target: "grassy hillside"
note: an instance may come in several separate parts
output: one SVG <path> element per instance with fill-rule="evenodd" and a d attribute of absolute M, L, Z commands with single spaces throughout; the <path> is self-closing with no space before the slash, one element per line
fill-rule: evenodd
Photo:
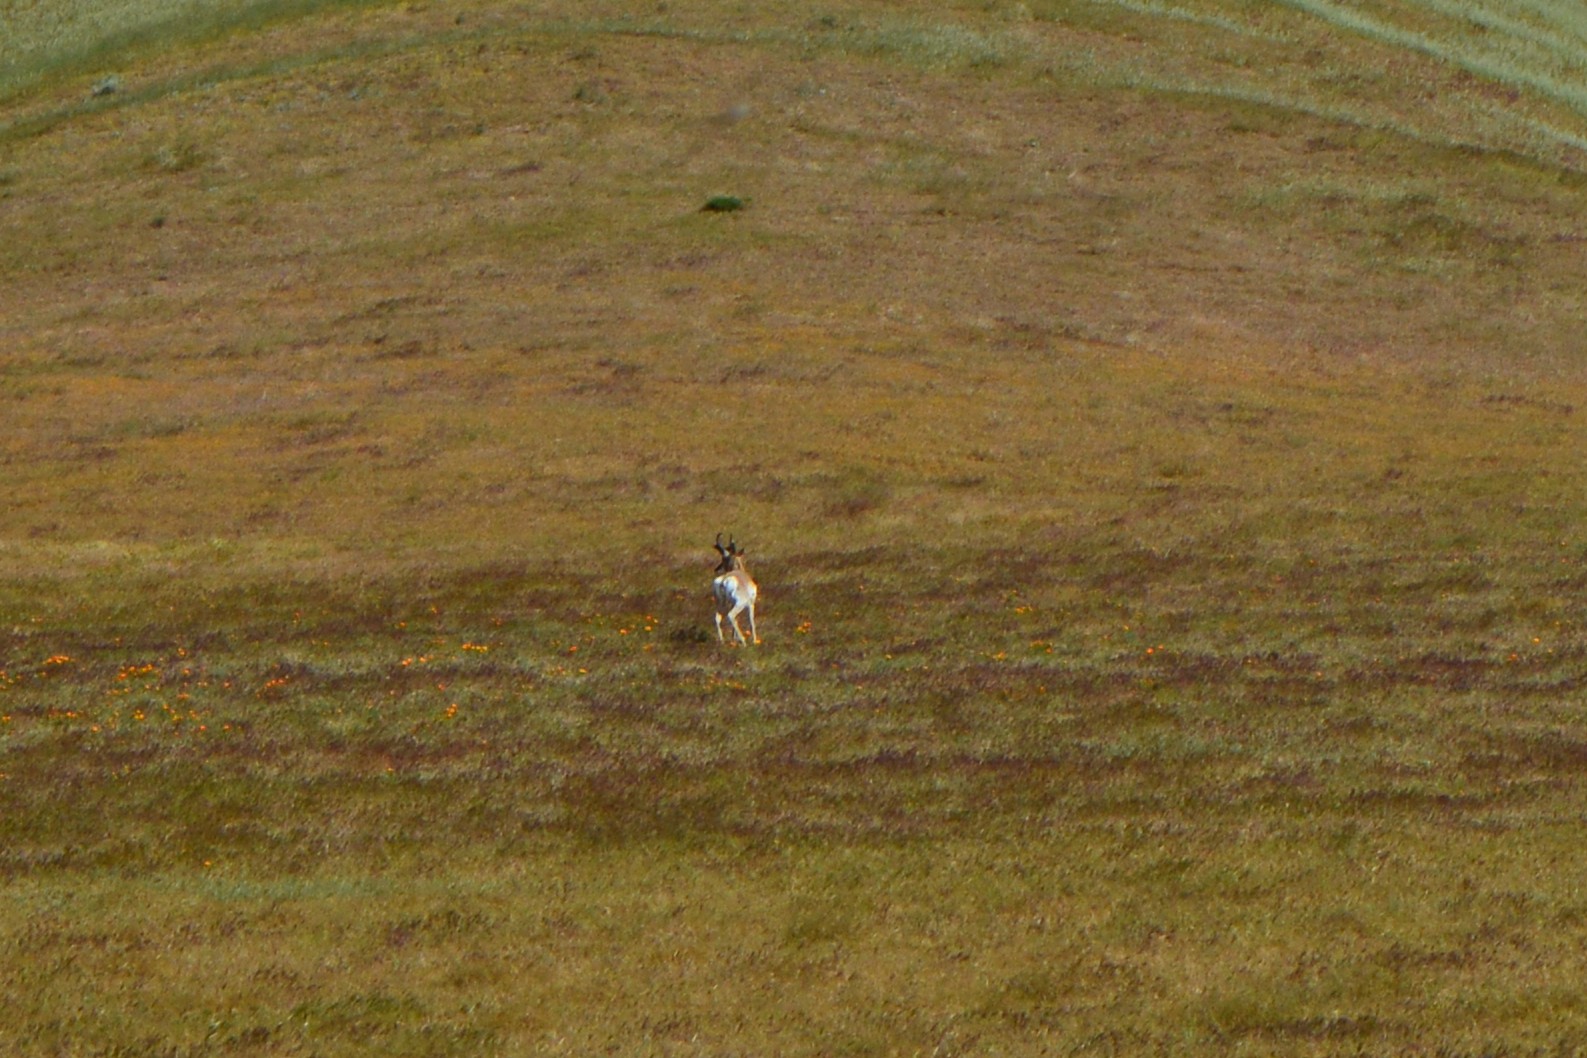
<path fill-rule="evenodd" d="M 1587 585 L 1582 106 L 1579 19 L 1564 5 L 1243 3 L 807 4 L 468 3 L 7 5 L 0 77 L 0 459 L 8 498 L 0 524 L 0 977 L 12 998 L 0 1050 L 23 1055 L 662 1054 L 1531 1054 L 1587 1047 L 1578 830 L 1585 804 L 1581 590 Z M 706 590 L 717 531 L 736 534 L 762 587 L 759 650 L 718 649 Z"/>

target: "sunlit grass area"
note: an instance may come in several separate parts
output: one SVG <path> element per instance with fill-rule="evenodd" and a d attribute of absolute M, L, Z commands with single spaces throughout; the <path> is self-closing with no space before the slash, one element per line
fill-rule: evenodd
<path fill-rule="evenodd" d="M 369 5 L 379 0 L 245 0 L 239 3 L 210 0 L 10 0 L 0 27 L 0 99 L 22 94 L 48 80 L 95 75 L 94 95 L 106 96 L 122 89 L 116 71 L 127 63 L 141 64 L 173 47 L 201 42 L 323 12 Z"/>
<path fill-rule="evenodd" d="M 26 1055 L 1036 1054 L 1568 1054 L 1587 1045 L 1582 1002 L 1582 589 L 1587 580 L 1582 163 L 1571 10 L 1547 5 L 1074 2 L 943 6 L 479 3 L 127 7 L 18 8 L 0 113 L 0 840 L 2 1052 Z M 708 587 L 718 531 L 744 545 L 761 590 L 758 649 L 717 646 Z"/>

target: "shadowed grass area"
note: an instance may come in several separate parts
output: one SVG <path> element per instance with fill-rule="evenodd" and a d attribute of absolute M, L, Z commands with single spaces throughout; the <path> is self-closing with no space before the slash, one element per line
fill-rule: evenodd
<path fill-rule="evenodd" d="M 1579 858 L 1584 510 L 1580 122 L 1568 93 L 1568 11 L 1460 5 L 965 3 L 922 14 L 887 5 L 268 5 L 184 20 L 170 40 L 99 38 L 121 87 L 93 96 L 105 69 L 67 48 L 32 70 L 0 107 L 0 469 L 0 880 L 10 913 L 0 917 L 1 1051 L 20 1055 L 685 1054 L 1543 1054 L 1583 1048 Z M 758 649 L 718 648 L 707 589 L 717 531 L 743 543 L 761 590 Z M 172 27 L 154 7 L 99 8 L 140 33 Z"/>

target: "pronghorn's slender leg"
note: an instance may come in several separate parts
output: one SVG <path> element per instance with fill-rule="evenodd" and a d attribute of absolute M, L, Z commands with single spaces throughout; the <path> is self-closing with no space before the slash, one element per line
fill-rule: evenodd
<path fill-rule="evenodd" d="M 740 614 L 749 608 L 747 602 L 740 602 L 729 612 L 728 617 L 737 638 L 737 642 L 741 645 L 747 645 L 747 641 L 738 620 Z M 751 608 L 750 624 L 753 632 L 753 612 Z"/>
<path fill-rule="evenodd" d="M 725 644 L 726 642 L 722 627 L 723 614 L 719 610 L 715 615 L 716 630 L 718 634 L 719 642 Z"/>

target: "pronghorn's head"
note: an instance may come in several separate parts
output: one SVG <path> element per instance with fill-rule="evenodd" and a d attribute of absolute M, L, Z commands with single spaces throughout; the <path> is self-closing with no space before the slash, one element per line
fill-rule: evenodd
<path fill-rule="evenodd" d="M 747 552 L 738 548 L 734 539 L 730 538 L 729 542 L 724 548 L 718 532 L 714 546 L 722 558 L 714 572 L 720 574 L 744 568 L 743 555 Z"/>

